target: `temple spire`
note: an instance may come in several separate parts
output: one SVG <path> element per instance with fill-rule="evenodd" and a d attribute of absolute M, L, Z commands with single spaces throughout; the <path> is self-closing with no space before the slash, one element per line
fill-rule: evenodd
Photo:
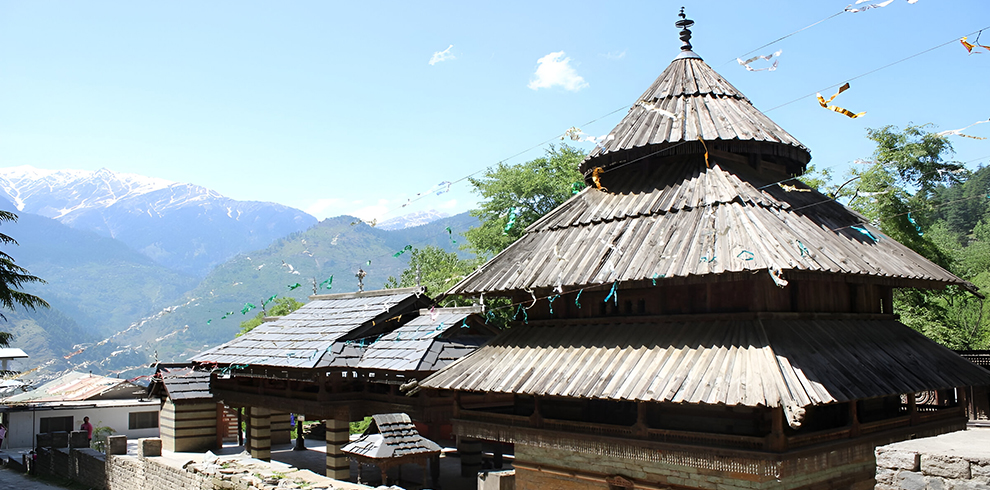
<path fill-rule="evenodd" d="M 698 59 L 702 58 L 692 51 L 692 46 L 690 42 L 692 32 L 689 28 L 694 25 L 694 21 L 686 18 L 684 11 L 684 7 L 681 7 L 679 15 L 680 19 L 675 22 L 675 26 L 681 29 L 679 37 L 682 42 L 681 51 L 679 55 L 675 59 L 693 58 Z"/>
<path fill-rule="evenodd" d="M 692 32 L 688 28 L 694 25 L 694 21 L 686 18 L 684 11 L 684 7 L 681 7 L 679 17 L 682 19 L 675 22 L 675 26 L 681 28 L 679 39 L 683 42 L 681 49 L 683 51 L 688 51 L 692 50 L 692 45 L 690 44 L 690 40 Z"/>

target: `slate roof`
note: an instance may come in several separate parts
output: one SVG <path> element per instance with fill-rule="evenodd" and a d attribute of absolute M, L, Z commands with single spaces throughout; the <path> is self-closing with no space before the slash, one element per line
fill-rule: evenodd
<path fill-rule="evenodd" d="M 344 453 L 375 459 L 387 459 L 420 454 L 424 455 L 438 454 L 441 450 L 440 446 L 419 434 L 409 416 L 404 413 L 372 415 L 373 422 L 366 433 L 354 441 L 342 447 Z"/>
<path fill-rule="evenodd" d="M 637 100 L 623 119 L 609 134 L 603 144 L 595 148 L 580 168 L 586 173 L 596 166 L 608 167 L 611 162 L 617 160 L 612 154 L 648 146 L 656 150 L 689 142 L 692 153 L 700 149 L 699 138 L 717 145 L 721 142 L 744 143 L 757 142 L 762 153 L 784 156 L 801 164 L 810 161 L 810 153 L 806 147 L 752 105 L 747 98 L 699 57 L 693 56 L 680 56 L 672 62 Z M 655 108 L 677 116 L 672 118 Z"/>
<path fill-rule="evenodd" d="M 211 371 L 196 370 L 193 366 L 176 366 L 174 367 L 159 367 L 148 388 L 148 393 L 152 396 L 166 396 L 174 402 L 208 400 L 213 398 L 210 389 Z"/>
<path fill-rule="evenodd" d="M 2 401 L 9 404 L 24 403 L 38 403 L 92 400 L 105 399 L 136 399 L 145 391 L 140 387 L 124 379 L 112 378 L 80 372 L 72 371 L 56 379 L 43 384 L 31 391 L 21 393 L 7 398 Z"/>
<path fill-rule="evenodd" d="M 304 368 L 328 367 L 356 362 L 360 355 L 347 341 L 375 336 L 393 329 L 402 323 L 401 315 L 407 319 L 417 315 L 419 309 L 430 301 L 424 294 L 425 288 L 405 288 L 369 292 L 311 296 L 311 301 L 295 312 L 259 326 L 248 333 L 231 341 L 201 353 L 192 358 L 192 362 Z"/>
<path fill-rule="evenodd" d="M 751 314 L 749 319 L 706 321 L 627 320 L 626 324 L 607 320 L 565 325 L 522 325 L 513 327 L 477 351 L 420 382 L 422 387 L 468 391 L 633 401 L 678 402 L 772 407 L 811 405 L 990 383 L 990 374 L 895 320 L 867 320 L 761 319 Z"/>
<path fill-rule="evenodd" d="M 787 276 L 788 270 L 872 276 L 906 284 L 905 280 L 930 282 L 936 287 L 954 283 L 975 290 L 974 286 L 931 262 L 904 245 L 886 237 L 857 214 L 796 180 L 785 184 L 805 191 L 788 191 L 744 165 L 717 163 L 706 169 L 702 155 L 669 157 L 666 164 L 646 167 L 640 172 L 615 172 L 601 178 L 608 192 L 589 187 L 528 227 L 523 237 L 457 284 L 447 294 L 473 294 L 556 287 L 573 288 L 618 281 L 633 281 L 779 269 Z M 860 230 L 868 230 L 875 240 Z"/>
<path fill-rule="evenodd" d="M 441 308 L 431 312 L 425 309 L 420 311 L 419 316 L 401 327 L 385 335 L 366 349 L 356 367 L 371 370 L 429 372 L 435 371 L 471 352 L 495 335 L 467 335 L 478 322 L 476 312 L 481 310 L 469 308 Z M 467 320 L 474 315 L 470 326 Z"/>

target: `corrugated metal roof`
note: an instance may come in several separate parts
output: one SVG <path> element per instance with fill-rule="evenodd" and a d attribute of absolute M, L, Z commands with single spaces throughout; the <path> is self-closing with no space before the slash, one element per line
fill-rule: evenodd
<path fill-rule="evenodd" d="M 594 149 L 582 166 L 583 173 L 602 164 L 603 156 L 652 144 L 658 149 L 675 144 L 702 139 L 706 141 L 750 141 L 762 143 L 762 153 L 779 153 L 803 164 L 810 160 L 808 149 L 752 105 L 748 99 L 700 58 L 680 58 L 674 60 L 633 105 L 626 116 L 608 135 L 602 145 Z"/>
<path fill-rule="evenodd" d="M 136 398 L 142 394 L 144 390 L 136 385 L 124 379 L 114 378 L 72 371 L 54 380 L 45 383 L 33 390 L 15 395 L 2 401 L 10 404 L 19 403 L 34 403 L 76 401 L 112 398 L 121 399 Z"/>
<path fill-rule="evenodd" d="M 380 333 L 402 324 L 400 319 L 384 324 L 383 322 L 399 315 L 417 316 L 419 308 L 429 301 L 421 287 L 389 290 L 314 296 L 311 301 L 296 311 L 274 321 L 262 324 L 243 336 L 197 355 L 190 360 L 201 363 L 236 364 L 306 368 L 334 366 L 335 355 L 355 354 L 346 341 Z"/>
<path fill-rule="evenodd" d="M 342 447 L 342 452 L 377 459 L 397 458 L 415 454 L 438 454 L 441 450 L 440 446 L 420 435 L 408 415 L 403 413 L 373 415 L 373 424 L 366 433 L 356 440 Z"/>
<path fill-rule="evenodd" d="M 746 167 L 727 163 L 706 168 L 701 156 L 672 157 L 672 163 L 639 172 L 616 173 L 603 183 L 609 191 L 587 188 L 530 226 L 524 236 L 452 288 L 447 294 L 474 294 L 560 287 L 578 287 L 620 281 L 657 279 L 775 269 L 808 271 L 930 281 L 976 288 L 876 230 L 859 215 L 815 191 L 789 192 Z M 800 182 L 792 181 L 787 184 L 807 190 Z M 875 240 L 853 226 L 869 231 Z"/>
<path fill-rule="evenodd" d="M 394 371 L 422 371 L 431 372 L 441 368 L 476 348 L 493 336 L 458 335 L 460 330 L 469 328 L 468 319 L 474 312 L 468 308 L 435 309 L 433 314 L 424 311 L 416 318 L 399 328 L 387 334 L 369 346 L 355 367 L 363 369 Z"/>
<path fill-rule="evenodd" d="M 990 374 L 894 320 L 818 320 L 762 319 L 751 318 L 734 320 L 667 322 L 658 319 L 647 322 L 566 324 L 516 326 L 468 356 L 422 381 L 422 387 L 454 390 L 635 401 L 676 402 L 775 407 L 803 406 L 990 383 Z"/>

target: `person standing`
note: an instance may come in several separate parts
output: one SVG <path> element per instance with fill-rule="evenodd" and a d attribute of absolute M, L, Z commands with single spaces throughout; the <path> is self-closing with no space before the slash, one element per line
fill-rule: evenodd
<path fill-rule="evenodd" d="M 0 447 L 2 447 L 3 439 L 4 441 L 7 431 L 7 429 L 3 423 L 0 423 Z"/>
<path fill-rule="evenodd" d="M 84 417 L 84 421 L 81 425 L 80 430 L 85 430 L 87 433 L 88 442 L 91 443 L 93 431 L 93 426 L 89 421 L 89 417 Z"/>

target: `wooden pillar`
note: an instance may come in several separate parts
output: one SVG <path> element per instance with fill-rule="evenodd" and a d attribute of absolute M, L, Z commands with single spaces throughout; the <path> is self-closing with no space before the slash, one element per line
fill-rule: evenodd
<path fill-rule="evenodd" d="M 271 458 L 271 431 L 270 418 L 271 414 L 269 409 L 258 407 L 248 407 L 249 426 L 247 447 L 251 457 L 269 462 Z"/>
<path fill-rule="evenodd" d="M 431 457 L 430 462 L 430 472 L 432 488 L 435 490 L 441 490 L 440 481 L 440 455 L 439 453 Z M 425 486 L 425 479 L 424 481 L 424 488 Z"/>
<path fill-rule="evenodd" d="M 769 451 L 783 452 L 787 449 L 786 438 L 784 431 L 784 424 L 785 416 L 782 407 L 777 407 L 772 409 L 771 414 L 771 432 L 767 437 L 765 444 Z"/>
<path fill-rule="evenodd" d="M 326 426 L 326 476 L 338 480 L 347 480 L 350 476 L 350 465 L 347 457 L 342 451 L 342 447 L 349 442 L 349 420 L 339 418 L 334 419 L 328 419 L 324 421 Z"/>
<path fill-rule="evenodd" d="M 237 439 L 238 446 L 245 446 L 244 434 L 242 430 L 242 426 L 244 425 L 243 413 L 244 409 L 243 407 L 239 407 L 236 409 L 237 413 Z"/>
<path fill-rule="evenodd" d="M 459 437 L 457 441 L 457 451 L 460 457 L 461 467 L 461 476 L 466 477 L 473 478 L 477 476 L 481 469 L 482 454 L 481 453 L 482 446 L 480 440 Z"/>
<path fill-rule="evenodd" d="M 917 409 L 916 394 L 914 393 L 908 393 L 907 396 L 908 405 L 910 422 L 911 425 L 915 425 L 920 422 L 920 415 Z"/>
<path fill-rule="evenodd" d="M 534 410 L 530 418 L 530 423 L 532 427 L 537 428 L 541 428 L 543 421 L 543 417 L 541 413 L 541 398 L 534 395 Z"/>
<path fill-rule="evenodd" d="M 850 437 L 853 438 L 858 437 L 861 433 L 860 422 L 858 418 L 858 401 L 854 400 L 849 403 L 849 410 L 850 432 Z"/>
<path fill-rule="evenodd" d="M 645 402 L 637 402 L 637 422 L 632 426 L 634 435 L 641 438 L 648 438 L 648 426 L 646 421 L 647 411 L 647 406 Z"/>

